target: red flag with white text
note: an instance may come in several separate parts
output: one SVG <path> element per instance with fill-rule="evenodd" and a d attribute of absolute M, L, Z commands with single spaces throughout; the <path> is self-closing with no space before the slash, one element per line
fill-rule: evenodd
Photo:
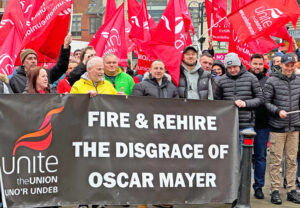
<path fill-rule="evenodd" d="M 213 24 L 219 22 L 218 24 L 213 27 L 212 30 L 212 39 L 216 41 L 228 42 L 229 41 L 230 31 L 230 24 L 226 18 L 220 22 L 221 19 L 227 16 L 227 0 L 213 0 L 212 4 L 213 20 Z"/>
<path fill-rule="evenodd" d="M 165 66 L 169 73 L 172 77 L 173 82 L 178 85 L 180 73 L 180 65 L 182 57 L 182 51 L 187 46 L 186 42 L 187 38 L 185 29 L 186 27 L 184 20 L 183 10 L 180 5 L 180 0 L 170 0 L 158 24 L 156 32 L 153 37 L 149 44 L 151 48 L 153 54 L 164 62 Z"/>
<path fill-rule="evenodd" d="M 300 10 L 296 0 L 276 0 L 278 1 L 270 0 L 257 0 L 249 3 L 244 6 L 238 10 L 232 13 L 228 16 L 228 20 L 229 20 L 240 41 L 243 43 L 261 36 L 265 36 L 269 35 L 272 31 L 276 30 L 287 23 L 291 21 L 295 25 L 300 14 Z"/>
<path fill-rule="evenodd" d="M 18 54 L 21 49 L 22 44 L 22 40 L 25 34 L 26 24 L 26 20 L 24 16 L 24 12 L 23 11 L 27 5 L 22 5 L 19 0 L 10 0 L 8 3 L 1 21 L 0 26 L 0 34 L 1 32 L 0 41 L 0 73 L 2 74 L 9 75 L 13 73 L 14 69 L 14 65 L 16 58 Z"/>
<path fill-rule="evenodd" d="M 22 43 L 22 48 L 30 48 L 40 53 L 45 56 L 55 60 L 58 58 L 61 46 L 64 43 L 64 39 L 68 32 L 71 12 L 71 6 L 74 0 L 45 0 L 42 5 L 36 13 L 36 15 L 32 17 L 27 29 L 25 36 Z"/>
<path fill-rule="evenodd" d="M 104 23 L 96 33 L 92 39 L 89 44 L 90 45 L 94 47 L 98 56 L 102 57 L 107 54 L 111 53 L 116 55 L 119 59 L 119 65 L 123 66 L 127 66 L 127 52 L 125 36 L 125 26 L 124 7 L 124 3 L 122 3 L 118 9 L 117 9 L 115 14 L 108 22 Z"/>

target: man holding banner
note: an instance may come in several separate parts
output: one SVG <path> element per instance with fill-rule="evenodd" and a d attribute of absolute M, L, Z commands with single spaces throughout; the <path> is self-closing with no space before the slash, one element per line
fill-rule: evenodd
<path fill-rule="evenodd" d="M 257 78 L 251 73 L 247 71 L 244 65 L 242 65 L 240 60 L 237 54 L 233 53 L 228 53 L 225 58 L 226 75 L 221 77 L 218 83 L 215 96 L 216 100 L 232 100 L 238 108 L 239 112 L 239 131 L 241 132 L 242 130 L 249 129 L 253 130 L 255 117 L 254 114 L 254 109 L 260 105 L 261 105 L 263 101 L 262 96 L 262 90 L 259 83 Z M 242 151 L 242 139 L 241 134 L 239 140 L 240 150 L 240 154 Z"/>
<path fill-rule="evenodd" d="M 295 181 L 296 171 L 296 160 L 298 148 L 300 123 L 299 109 L 300 89 L 300 78 L 294 74 L 296 60 L 293 54 L 289 53 L 282 56 L 280 65 L 282 72 L 278 71 L 274 72 L 271 77 L 267 81 L 264 90 L 264 98 L 266 107 L 270 114 L 270 118 L 269 122 L 270 128 L 270 168 L 271 194 L 271 202 L 274 204 L 282 204 L 279 192 L 281 175 L 280 177 L 280 170 L 283 152 L 285 154 L 286 162 L 287 195 L 287 200 L 300 205 L 300 199 L 296 191 Z"/>

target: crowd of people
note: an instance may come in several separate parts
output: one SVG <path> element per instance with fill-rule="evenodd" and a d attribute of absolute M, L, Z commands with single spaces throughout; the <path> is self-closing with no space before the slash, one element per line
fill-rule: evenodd
<path fill-rule="evenodd" d="M 30 49 L 23 50 L 20 56 L 22 65 L 18 67 L 15 74 L 10 79 L 0 74 L 0 92 L 5 94 L 22 93 L 45 94 L 49 93 L 74 94 L 88 94 L 92 97 L 98 94 L 105 94 L 135 96 L 149 96 L 159 98 L 182 98 L 200 100 L 231 100 L 237 106 L 239 114 L 239 131 L 250 129 L 257 133 L 254 142 L 253 167 L 254 171 L 254 196 L 258 199 L 264 199 L 263 187 L 265 183 L 267 146 L 269 140 L 270 146 L 270 155 L 269 170 L 271 185 L 271 203 L 276 204 L 282 204 L 279 192 L 281 185 L 281 166 L 283 157 L 286 165 L 285 174 L 285 186 L 287 190 L 287 200 L 299 204 L 300 198 L 296 190 L 300 188 L 298 178 L 300 171 L 299 135 L 300 125 L 299 104 L 300 96 L 300 78 L 297 74 L 296 64 L 298 59 L 298 49 L 293 53 L 278 53 L 270 60 L 272 64 L 269 67 L 269 57 L 262 54 L 253 54 L 250 61 L 250 68 L 248 69 L 242 64 L 237 54 L 229 52 L 225 57 L 224 63 L 213 58 L 213 48 L 201 54 L 195 46 L 188 46 L 183 50 L 182 61 L 180 67 L 180 77 L 178 86 L 174 85 L 170 76 L 167 72 L 163 61 L 158 59 L 152 62 L 149 72 L 139 75 L 134 72 L 127 73 L 118 66 L 118 57 L 113 54 L 108 54 L 101 58 L 96 55 L 95 49 L 91 46 L 76 51 L 71 55 L 70 44 L 72 40 L 71 35 L 66 35 L 57 63 L 51 69 L 46 69 L 37 65 L 38 59 L 36 52 Z M 239 142 L 240 152 L 242 155 L 242 139 L 240 135 Z"/>

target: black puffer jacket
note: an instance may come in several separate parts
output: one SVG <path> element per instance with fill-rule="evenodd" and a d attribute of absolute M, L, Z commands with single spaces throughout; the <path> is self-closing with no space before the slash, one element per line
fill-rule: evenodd
<path fill-rule="evenodd" d="M 231 100 L 233 101 L 238 100 L 242 100 L 246 102 L 246 108 L 239 108 L 239 127 L 242 128 L 254 127 L 255 116 L 254 111 L 255 108 L 262 104 L 263 100 L 262 90 L 258 81 L 256 77 L 251 73 L 246 71 L 246 69 L 242 64 L 240 72 L 235 76 L 231 76 L 226 70 L 226 74 L 222 76 L 220 80 L 218 81 L 218 85 L 216 90 L 215 99 L 218 100 Z"/>
<path fill-rule="evenodd" d="M 87 71 L 86 66 L 86 65 L 81 62 L 78 66 L 75 67 L 73 71 L 70 72 L 68 76 L 68 80 L 71 86 L 73 86 L 74 83 L 80 79 L 83 74 Z"/>
<path fill-rule="evenodd" d="M 66 49 L 62 48 L 64 47 L 62 45 L 59 57 L 57 63 L 53 67 L 48 70 L 47 69 L 49 83 L 51 84 L 57 80 L 67 71 L 69 62 L 70 50 L 70 46 Z M 20 66 L 17 70 L 17 72 L 10 80 L 10 85 L 14 93 L 22 93 L 25 89 L 27 82 L 26 72 L 25 71 L 24 66 Z"/>
<path fill-rule="evenodd" d="M 255 129 L 260 129 L 269 128 L 269 123 L 268 125 L 269 118 L 269 114 L 263 102 L 259 107 L 255 109 Z M 266 76 L 267 69 L 265 69 L 264 72 L 257 74 L 256 75 L 253 71 L 252 73 L 258 78 L 261 88 L 263 89 L 266 82 L 269 77 Z"/>
<path fill-rule="evenodd" d="M 205 71 L 201 68 L 200 67 L 197 71 L 198 75 L 199 73 L 198 84 L 197 82 L 198 88 L 197 87 L 200 100 L 205 100 L 209 98 L 209 90 L 210 84 L 212 89 L 212 84 L 211 75 L 209 72 Z M 186 77 L 184 73 L 184 68 L 181 63 L 180 70 L 180 76 L 178 90 L 180 99 L 181 98 L 187 98 L 187 90 L 188 92 L 187 85 L 187 81 Z M 213 92 L 211 92 L 212 96 L 213 98 Z"/>
<path fill-rule="evenodd" d="M 162 84 L 160 86 L 157 82 L 156 79 L 152 78 L 150 73 L 146 73 L 145 72 L 143 81 L 135 85 L 133 88 L 131 95 L 136 96 L 152 96 L 158 98 L 179 98 L 178 91 L 178 90 L 175 86 L 171 81 L 171 77 L 169 75 L 165 75 L 162 80 Z"/>
<path fill-rule="evenodd" d="M 289 78 L 288 78 L 280 72 L 274 72 L 270 78 L 267 81 L 264 88 L 264 99 L 267 110 L 271 113 L 269 123 L 271 131 L 278 132 L 288 132 L 292 131 L 299 130 L 300 124 L 300 118 L 299 113 L 290 114 L 284 119 L 280 119 L 279 114 L 280 110 L 285 110 L 286 112 L 299 110 L 300 88 L 300 78 L 294 74 Z"/>

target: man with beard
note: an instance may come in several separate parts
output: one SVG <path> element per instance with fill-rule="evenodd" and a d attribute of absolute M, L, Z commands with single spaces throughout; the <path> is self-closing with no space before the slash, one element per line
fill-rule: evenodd
<path fill-rule="evenodd" d="M 264 199 L 264 195 L 262 189 L 264 187 L 265 179 L 266 164 L 267 148 L 267 144 L 269 137 L 268 115 L 268 112 L 263 103 L 257 108 L 255 110 L 255 124 L 254 128 L 256 133 L 256 136 L 254 140 L 254 181 L 253 188 L 255 192 L 254 194 L 255 198 L 260 199 Z M 251 56 L 250 67 L 250 71 L 256 76 L 259 81 L 262 90 L 268 78 L 266 75 L 267 69 L 264 68 L 264 57 L 260 54 L 254 54 Z"/>
<path fill-rule="evenodd" d="M 73 94 L 90 94 L 91 98 L 97 94 L 117 94 L 117 92 L 109 81 L 106 81 L 104 77 L 104 68 L 103 59 L 99 57 L 96 56 L 92 58 L 87 62 L 87 72 L 84 73 L 81 77 L 72 87 L 70 93 Z"/>
<path fill-rule="evenodd" d="M 183 51 L 183 55 L 182 62 L 180 68 L 180 77 L 178 89 L 179 91 L 179 97 L 181 98 L 196 99 L 200 100 L 207 99 L 213 100 L 213 92 L 211 76 L 210 72 L 204 71 L 201 67 L 200 63 L 197 61 L 198 57 L 198 50 L 193 46 L 187 46 Z"/>

